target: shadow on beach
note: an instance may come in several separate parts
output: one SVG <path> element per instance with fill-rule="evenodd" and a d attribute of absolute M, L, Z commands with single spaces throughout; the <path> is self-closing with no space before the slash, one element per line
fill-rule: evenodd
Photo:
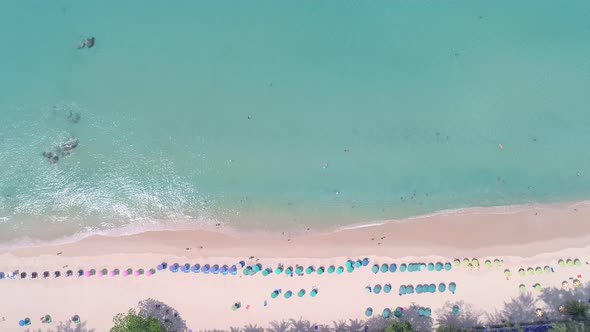
<path fill-rule="evenodd" d="M 54 328 L 40 329 L 42 328 L 28 329 L 24 332 L 98 332 L 94 329 L 86 328 L 86 322 L 82 322 L 79 324 L 75 324 L 70 321 L 64 322 L 63 321 L 58 323 L 58 325 Z"/>

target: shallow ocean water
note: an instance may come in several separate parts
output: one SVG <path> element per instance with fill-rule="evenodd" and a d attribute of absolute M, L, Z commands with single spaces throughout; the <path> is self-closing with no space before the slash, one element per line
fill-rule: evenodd
<path fill-rule="evenodd" d="M 56 1 L 52 2 L 5 1 L 0 8 L 0 242 L 25 236 L 47 240 L 82 232 L 94 232 L 124 227 L 134 230 L 182 225 L 212 225 L 219 222 L 240 228 L 274 230 L 307 227 L 321 228 L 397 218 L 462 207 L 581 200 L 590 197 L 590 157 L 586 152 L 590 137 L 590 2 L 573 0 L 558 6 L 549 1 L 491 3 L 463 1 L 449 3 L 393 1 L 352 2 L 332 1 L 275 2 L 179 1 L 173 3 Z M 80 145 L 53 166 L 40 155 L 75 137 Z M 92 49 L 76 49 L 83 35 L 97 37 Z M 81 115 L 77 124 L 67 119 L 70 112 Z"/>

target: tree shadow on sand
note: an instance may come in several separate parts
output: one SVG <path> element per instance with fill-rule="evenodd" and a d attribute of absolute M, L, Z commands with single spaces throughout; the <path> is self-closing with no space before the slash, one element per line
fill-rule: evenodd
<path fill-rule="evenodd" d="M 429 332 L 433 330 L 433 323 L 432 318 L 428 317 L 423 317 L 419 316 L 418 312 L 419 306 L 413 303 L 410 307 L 404 309 L 401 319 L 400 317 L 400 321 L 404 322 L 406 321 L 410 323 L 413 329 L 419 332 Z"/>
<path fill-rule="evenodd" d="M 38 329 L 28 329 L 24 332 L 96 332 L 96 329 L 90 329 L 86 327 L 86 322 L 82 322 L 79 324 L 75 324 L 70 321 L 65 322 L 59 322 L 55 328 L 50 328 L 46 330 Z"/>
<path fill-rule="evenodd" d="M 548 319 L 557 320 L 564 319 L 564 315 L 559 312 L 559 307 L 570 301 L 577 301 L 586 302 L 590 301 L 590 284 L 588 284 L 584 287 L 566 289 L 554 287 L 550 287 L 544 288 L 538 298 L 545 303 L 545 314 Z"/>
<path fill-rule="evenodd" d="M 472 306 L 470 304 L 466 304 L 464 301 L 452 302 L 447 301 L 437 312 L 437 325 L 442 326 L 452 326 L 460 329 L 464 329 L 468 330 L 473 328 L 482 326 L 482 322 L 480 319 L 483 313 L 474 311 Z M 460 312 L 456 315 L 453 314 L 453 306 L 457 306 Z"/>
<path fill-rule="evenodd" d="M 535 310 L 538 301 L 536 300 L 529 291 L 527 294 L 522 294 L 508 302 L 504 302 L 504 306 L 503 309 L 497 310 L 493 313 L 486 314 L 488 322 L 492 324 L 502 325 L 507 322 L 530 323 L 535 322 L 539 320 L 535 314 Z"/>
<path fill-rule="evenodd" d="M 167 331 L 172 332 L 186 332 L 188 329 L 186 323 L 175 309 L 159 301 L 149 298 L 150 299 L 143 300 L 138 303 L 138 315 L 145 318 L 149 317 L 153 317 L 160 321 Z"/>

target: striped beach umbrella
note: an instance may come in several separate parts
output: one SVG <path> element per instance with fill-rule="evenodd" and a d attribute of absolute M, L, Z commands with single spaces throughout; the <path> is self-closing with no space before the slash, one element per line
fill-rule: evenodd
<path fill-rule="evenodd" d="M 434 269 L 434 264 L 432 263 L 428 263 L 427 269 L 429 270 L 427 271 L 433 271 Z"/>
<path fill-rule="evenodd" d="M 310 291 L 310 295 L 311 297 L 315 297 L 316 296 L 318 292 L 316 288 L 315 288 Z"/>
<path fill-rule="evenodd" d="M 388 264 L 382 264 L 380 270 L 383 273 L 387 272 L 389 269 L 389 268 Z"/>
<path fill-rule="evenodd" d="M 363 258 L 362 262 L 362 266 L 366 266 L 364 267 L 368 266 L 369 262 L 369 259 L 367 258 Z"/>
<path fill-rule="evenodd" d="M 304 289 L 300 289 L 297 294 L 299 298 L 300 297 L 303 297 L 305 295 L 306 291 Z"/>
<path fill-rule="evenodd" d="M 391 310 L 389 308 L 385 308 L 382 313 L 382 317 L 385 318 L 389 318 L 391 315 Z"/>
<path fill-rule="evenodd" d="M 383 292 L 386 293 L 390 293 L 390 292 L 392 288 L 393 287 L 389 284 L 385 284 L 383 287 Z"/>
<path fill-rule="evenodd" d="M 365 316 L 368 317 L 372 316 L 373 312 L 373 309 L 370 307 L 368 307 L 365 311 Z"/>
<path fill-rule="evenodd" d="M 393 263 L 389 265 L 389 272 L 393 273 L 396 272 L 397 268 L 397 265 L 394 263 Z"/>
<path fill-rule="evenodd" d="M 444 283 L 440 283 L 438 286 L 438 289 L 440 293 L 445 292 L 446 288 L 446 285 Z"/>
<path fill-rule="evenodd" d="M 451 293 L 454 294 L 456 290 L 456 284 L 453 282 L 449 283 L 449 284 L 448 288 Z"/>
<path fill-rule="evenodd" d="M 373 293 L 375 294 L 379 294 L 381 292 L 382 288 L 380 284 L 378 284 L 374 286 L 373 289 Z"/>
<path fill-rule="evenodd" d="M 444 266 L 444 268 L 446 271 L 450 271 L 452 268 L 452 266 L 450 262 L 446 262 Z"/>
<path fill-rule="evenodd" d="M 407 268 L 407 265 L 405 264 L 401 264 L 400 267 L 400 272 L 406 272 Z"/>
<path fill-rule="evenodd" d="M 339 266 L 336 270 L 336 274 L 340 275 L 341 274 L 343 273 L 344 269 L 342 266 Z"/>
<path fill-rule="evenodd" d="M 335 272 L 335 267 L 334 265 L 330 265 L 327 270 L 328 273 L 331 274 Z"/>
<path fill-rule="evenodd" d="M 372 272 L 376 274 L 379 272 L 379 266 L 378 264 L 374 264 L 372 267 Z"/>

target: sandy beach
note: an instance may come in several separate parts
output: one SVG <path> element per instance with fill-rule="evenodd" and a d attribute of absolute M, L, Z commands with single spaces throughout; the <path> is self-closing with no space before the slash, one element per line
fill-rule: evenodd
<path fill-rule="evenodd" d="M 236 275 L 230 275 L 161 271 L 152 276 L 102 276 L 14 280 L 0 279 L 0 293 L 3 299 L 0 309 L 0 331 L 25 331 L 17 322 L 27 317 L 31 318 L 30 330 L 52 331 L 75 314 L 79 315 L 84 327 L 92 331 L 107 331 L 112 325 L 112 316 L 137 306 L 137 302 L 150 298 L 161 301 L 176 310 L 192 331 L 216 329 L 226 330 L 250 324 L 266 327 L 273 321 L 302 318 L 317 324 L 333 325 L 334 320 L 366 319 L 365 310 L 371 306 L 376 317 L 386 308 L 404 307 L 406 316 L 418 307 L 431 308 L 432 321 L 447 314 L 445 304 L 464 302 L 477 312 L 493 313 L 502 311 L 506 303 L 518 299 L 521 283 L 532 298 L 530 317 L 534 319 L 536 307 L 549 311 L 552 304 L 545 301 L 546 287 L 561 289 L 563 280 L 572 285 L 572 296 L 587 299 L 590 252 L 590 204 L 583 203 L 536 206 L 479 208 L 327 233 L 290 234 L 236 234 L 232 232 L 190 231 L 159 231 L 119 237 L 94 236 L 75 243 L 53 246 L 7 249 L 0 252 L 0 271 L 7 273 L 15 270 L 32 272 L 101 269 L 151 269 L 161 263 L 234 265 L 243 260 L 248 267 L 260 263 L 263 268 L 290 267 L 345 267 L 343 274 L 314 273 L 295 276 L 258 273 L 246 276 L 241 269 Z M 445 292 L 399 295 L 400 285 L 445 284 Z M 401 271 L 403 263 L 452 263 L 451 271 Z M 373 264 L 396 264 L 397 272 L 373 273 Z M 546 266 L 553 271 L 520 276 L 518 270 Z M 369 259 L 368 265 L 346 272 L 346 260 L 354 261 Z M 455 259 L 478 259 L 479 269 L 453 264 Z M 367 293 L 366 286 L 391 284 L 391 292 Z M 39 317 L 49 313 L 54 321 L 50 324 L 40 324 Z M 571 259 L 574 266 L 560 266 L 558 259 Z M 270 296 L 275 289 L 282 293 L 275 300 Z M 242 304 L 238 311 L 230 309 L 236 301 Z M 573 279 L 581 281 L 581 287 L 573 289 Z M 453 294 L 448 288 L 451 282 L 457 285 Z M 283 295 L 290 290 L 294 295 L 287 300 Z M 303 297 L 296 296 L 300 289 L 306 290 Z M 315 298 L 309 295 L 312 289 L 318 290 Z M 485 267 L 485 260 L 492 261 L 492 267 Z M 542 289 L 539 293 L 533 286 L 538 283 Z M 423 329 L 431 328 L 430 323 L 424 323 Z M 485 324 L 486 314 L 480 319 Z"/>

